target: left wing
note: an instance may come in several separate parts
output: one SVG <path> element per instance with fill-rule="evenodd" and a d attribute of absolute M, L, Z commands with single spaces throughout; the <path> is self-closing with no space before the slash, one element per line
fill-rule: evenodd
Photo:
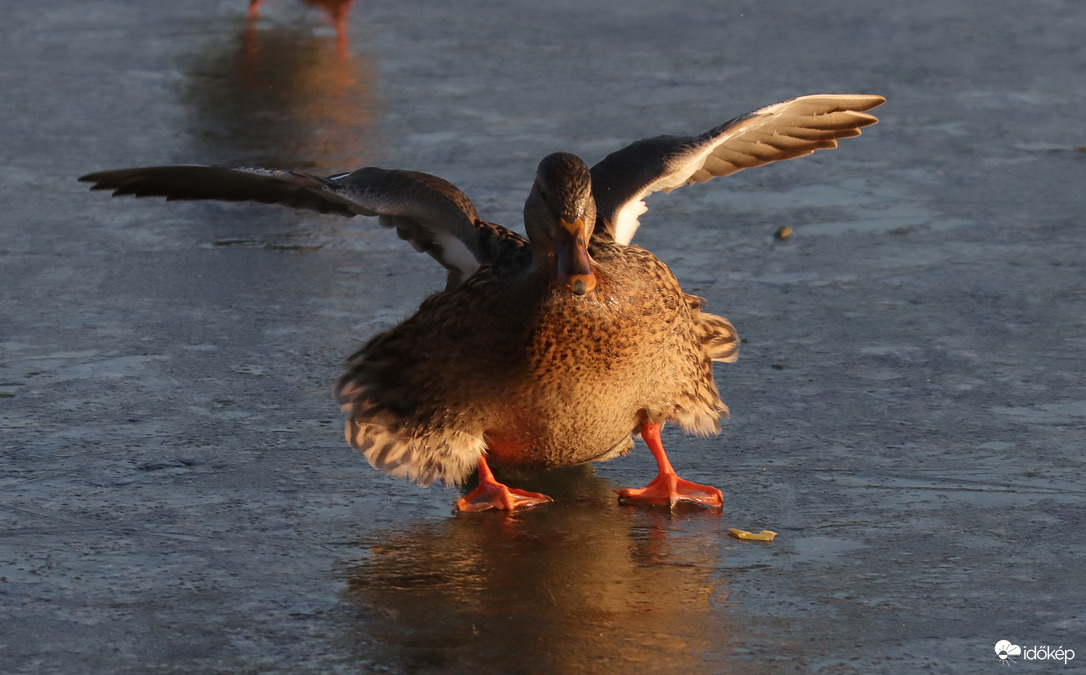
<path fill-rule="evenodd" d="M 819 149 L 838 147 L 837 139 L 860 135 L 860 129 L 878 121 L 875 116 L 862 112 L 885 103 L 885 97 L 874 95 L 809 95 L 771 105 L 731 120 L 698 136 L 687 137 L 663 136 L 638 141 L 607 156 L 591 169 L 593 188 L 598 210 L 595 236 L 626 244 L 631 241 L 639 225 L 638 217 L 648 209 L 643 198 L 660 190 L 668 192 L 677 187 L 729 175 L 744 169 L 805 155 Z"/>

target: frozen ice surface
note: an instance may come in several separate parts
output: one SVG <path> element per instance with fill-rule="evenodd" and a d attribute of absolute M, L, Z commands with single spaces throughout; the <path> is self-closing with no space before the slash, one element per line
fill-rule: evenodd
<path fill-rule="evenodd" d="M 873 2 L 560 2 L 354 3 L 341 43 L 317 3 L 264 0 L 258 21 L 247 22 L 245 0 L 141 3 L 57 0 L 6 4 L 0 12 L 0 608 L 0 671 L 7 673 L 170 672 L 976 672 L 997 666 L 996 641 L 1086 650 L 1084 333 L 1084 277 L 1086 16 L 1077 0 L 1019 3 Z M 590 162 L 639 137 L 700 132 L 733 116 L 794 95 L 821 92 L 885 94 L 880 123 L 836 150 L 652 197 L 636 241 L 668 261 L 687 288 L 734 322 L 745 342 L 740 361 L 716 369 L 732 417 L 719 439 L 689 439 L 670 427 L 664 437 L 680 474 L 724 489 L 724 513 L 622 508 L 613 490 L 648 481 L 654 468 L 645 449 L 597 468 L 536 477 L 560 501 L 519 515 L 450 516 L 454 490 L 424 489 L 374 473 L 345 443 L 330 390 L 346 356 L 368 336 L 406 316 L 443 281 L 442 270 L 373 223 L 261 207 L 110 199 L 74 181 L 91 170 L 180 162 L 254 163 L 331 173 L 365 164 L 430 171 L 463 187 L 486 217 L 516 228 L 537 160 L 552 150 L 579 152 Z M 728 527 L 780 532 L 768 545 L 728 538 Z M 785 223 L 795 230 L 787 243 L 771 236 Z"/>

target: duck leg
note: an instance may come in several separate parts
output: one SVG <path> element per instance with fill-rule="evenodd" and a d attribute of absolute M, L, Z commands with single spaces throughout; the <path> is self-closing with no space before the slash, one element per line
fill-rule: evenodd
<path fill-rule="evenodd" d="M 496 480 L 487 463 L 485 455 L 480 457 L 478 467 L 478 487 L 456 502 L 456 508 L 462 512 L 471 512 L 495 509 L 511 511 L 520 508 L 533 506 L 553 501 L 553 499 L 543 494 L 510 488 Z"/>
<path fill-rule="evenodd" d="M 677 503 L 685 501 L 713 507 L 722 507 L 722 492 L 717 488 L 687 481 L 678 477 L 671 465 L 663 449 L 660 433 L 660 425 L 646 423 L 641 424 L 640 431 L 641 435 L 656 459 L 658 466 L 658 475 L 644 488 L 618 490 L 620 501 L 662 506 L 667 505 L 673 509 Z"/>

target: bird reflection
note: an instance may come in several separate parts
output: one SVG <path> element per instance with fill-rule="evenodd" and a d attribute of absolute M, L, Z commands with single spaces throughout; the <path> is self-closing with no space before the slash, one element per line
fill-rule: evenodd
<path fill-rule="evenodd" d="M 504 517 L 493 514 L 462 514 L 446 521 L 378 535 L 368 543 L 365 558 L 347 570 L 348 598 L 379 615 L 375 625 L 360 627 L 359 644 L 378 641 L 378 659 L 403 665 L 410 669 L 429 667 L 467 672 L 616 672 L 629 667 L 637 672 L 692 672 L 722 660 L 729 631 L 718 603 L 727 595 L 717 575 L 720 544 L 719 516 L 700 510 L 687 516 L 618 505 L 614 486 L 592 475 L 590 467 L 549 471 L 528 487 L 559 497 L 553 505 Z"/>
<path fill-rule="evenodd" d="M 304 21 L 266 25 L 256 20 L 259 3 L 251 4 L 251 16 L 231 43 L 206 48 L 192 61 L 183 96 L 190 113 L 190 136 L 199 146 L 193 154 L 217 163 L 271 165 L 287 168 L 331 171 L 367 164 L 365 149 L 375 116 L 372 95 L 374 72 L 364 60 L 349 49 L 344 26 L 350 0 L 310 2 L 326 10 L 336 27 L 337 39 L 332 41 Z"/>

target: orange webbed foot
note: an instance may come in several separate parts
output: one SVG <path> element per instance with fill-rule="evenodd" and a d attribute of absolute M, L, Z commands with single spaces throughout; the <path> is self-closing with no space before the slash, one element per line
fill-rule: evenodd
<path fill-rule="evenodd" d="M 644 488 L 636 489 L 630 488 L 619 490 L 618 493 L 621 501 L 668 507 L 673 509 L 679 502 L 690 502 L 712 507 L 722 507 L 723 503 L 722 492 L 717 488 L 685 480 L 672 473 L 668 475 L 660 474 Z"/>
<path fill-rule="evenodd" d="M 553 501 L 551 497 L 541 494 L 507 487 L 502 484 L 498 483 L 492 486 L 481 486 L 456 502 L 456 508 L 462 512 L 474 512 L 494 509 L 512 511 L 518 509 L 525 508 Z"/>
<path fill-rule="evenodd" d="M 518 509 L 530 507 L 553 501 L 549 496 L 542 494 L 508 487 L 495 479 L 486 462 L 481 456 L 478 468 L 479 474 L 479 486 L 454 504 L 459 512 L 475 512 L 493 509 L 511 511 Z"/>
<path fill-rule="evenodd" d="M 641 426 L 641 434 L 657 461 L 658 465 L 658 475 L 645 488 L 635 489 L 628 488 L 618 491 L 620 501 L 662 506 L 667 506 L 673 510 L 679 502 L 689 502 L 711 507 L 722 508 L 723 502 L 722 492 L 717 488 L 692 482 L 679 478 L 671 466 L 664 452 L 660 438 L 660 426 L 646 423 Z"/>

